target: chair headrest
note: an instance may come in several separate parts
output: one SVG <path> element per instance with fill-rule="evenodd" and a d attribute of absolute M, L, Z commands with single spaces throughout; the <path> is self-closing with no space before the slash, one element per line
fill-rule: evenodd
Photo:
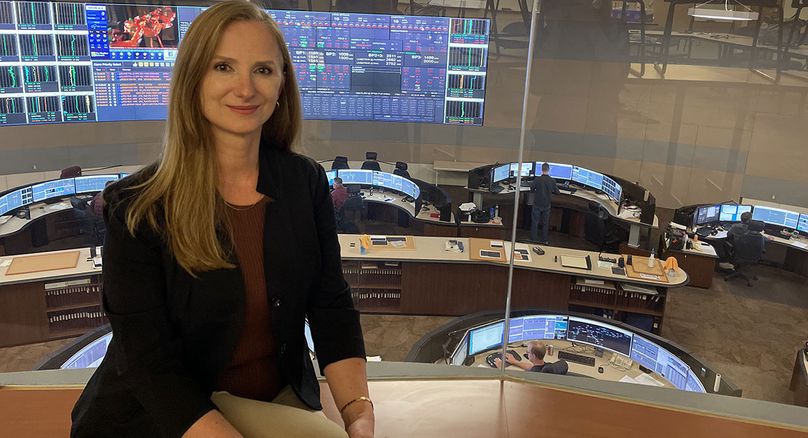
<path fill-rule="evenodd" d="M 366 152 L 366 160 L 377 160 L 377 156 L 378 156 L 377 152 Z"/>
<path fill-rule="evenodd" d="M 333 161 L 346 162 L 348 161 L 348 158 L 344 156 L 336 156 Z"/>
<path fill-rule="evenodd" d="M 399 161 L 397 161 L 395 165 L 395 166 L 397 169 L 406 170 L 408 169 L 408 167 L 407 163 Z"/>
<path fill-rule="evenodd" d="M 82 171 L 80 166 L 72 166 L 62 170 L 60 174 L 60 179 L 77 177 L 82 175 Z"/>
<path fill-rule="evenodd" d="M 764 230 L 765 224 L 763 221 L 755 220 L 750 220 L 748 227 L 748 230 L 752 232 L 761 232 Z"/>

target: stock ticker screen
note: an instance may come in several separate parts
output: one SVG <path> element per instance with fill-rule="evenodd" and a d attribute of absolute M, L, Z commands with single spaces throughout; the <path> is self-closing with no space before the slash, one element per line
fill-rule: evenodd
<path fill-rule="evenodd" d="M 171 74 L 179 45 L 190 24 L 206 7 L 44 2 L 0 1 L 0 125 L 104 121 L 165 120 Z M 305 119 L 415 122 L 470 125 L 483 125 L 490 21 L 483 19 L 270 10 L 286 39 L 298 81 Z"/>

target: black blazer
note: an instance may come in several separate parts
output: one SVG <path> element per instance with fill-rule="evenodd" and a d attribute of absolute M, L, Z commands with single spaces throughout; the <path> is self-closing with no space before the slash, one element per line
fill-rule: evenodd
<path fill-rule="evenodd" d="M 109 187 L 105 190 L 107 235 L 104 247 L 103 306 L 113 328 L 113 337 L 103 361 L 90 380 L 72 412 L 72 437 L 100 436 L 131 437 L 156 436 L 179 437 L 198 419 L 216 406 L 209 400 L 218 376 L 229 361 L 239 339 L 243 325 L 244 287 L 240 269 L 223 269 L 201 273 L 195 278 L 177 264 L 159 233 L 144 225 L 133 238 L 126 229 L 125 216 L 136 190 L 123 190 L 141 181 L 155 170 L 152 166 Z M 333 208 L 325 172 L 321 166 L 305 156 L 261 147 L 258 191 L 268 196 L 264 229 L 264 265 L 268 299 L 272 310 L 273 332 L 279 346 L 279 367 L 283 377 L 305 404 L 320 410 L 319 389 L 304 337 L 304 317 L 308 317 L 321 371 L 328 365 L 345 358 L 366 357 L 358 313 L 353 306 L 350 289 L 343 277 Z"/>

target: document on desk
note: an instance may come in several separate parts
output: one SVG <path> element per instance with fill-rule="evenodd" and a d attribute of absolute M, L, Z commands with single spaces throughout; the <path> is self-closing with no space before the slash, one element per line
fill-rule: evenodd
<path fill-rule="evenodd" d="M 800 242 L 792 242 L 792 245 L 796 247 L 804 249 L 808 248 L 808 244 Z"/>
<path fill-rule="evenodd" d="M 13 259 L 11 258 L 9 258 L 1 262 L 0 263 L 0 267 L 8 267 L 11 263 Z"/>
<path fill-rule="evenodd" d="M 635 378 L 633 378 L 627 375 L 624 376 L 618 381 L 624 383 L 630 383 L 651 386 L 661 387 L 663 384 L 654 379 L 647 374 L 643 374 Z"/>

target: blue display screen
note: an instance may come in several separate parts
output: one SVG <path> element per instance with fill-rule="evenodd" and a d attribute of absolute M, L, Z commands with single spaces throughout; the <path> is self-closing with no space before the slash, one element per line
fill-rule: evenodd
<path fill-rule="evenodd" d="M 334 182 L 334 180 L 337 176 L 337 170 L 331 170 L 326 172 L 326 174 L 328 181 L 329 186 L 333 186 Z"/>
<path fill-rule="evenodd" d="M 373 185 L 373 171 L 369 170 L 355 170 L 343 169 L 338 171 L 338 176 L 343 180 L 343 184 L 350 184 Z"/>
<path fill-rule="evenodd" d="M 73 178 L 68 178 L 40 183 L 31 186 L 33 202 L 38 202 L 47 199 L 61 197 L 75 194 L 75 184 Z"/>
<path fill-rule="evenodd" d="M 720 206 L 720 211 L 719 222 L 741 222 L 741 215 L 746 212 L 752 212 L 752 206 L 750 205 L 724 204 Z"/>
<path fill-rule="evenodd" d="M 694 218 L 694 224 L 697 225 L 705 224 L 719 221 L 721 210 L 721 205 L 709 205 L 703 206 L 697 208 Z"/>
<path fill-rule="evenodd" d="M 533 172 L 533 162 L 523 162 L 522 167 L 521 176 L 523 177 L 530 176 Z M 515 163 L 511 163 L 509 171 L 515 176 L 518 174 L 519 166 L 519 162 Z"/>
<path fill-rule="evenodd" d="M 616 202 L 620 202 L 622 194 L 622 187 L 615 181 L 611 178 L 604 175 L 603 178 L 602 189 L 610 198 Z"/>
<path fill-rule="evenodd" d="M 488 325 L 473 329 L 469 331 L 469 355 L 475 355 L 502 343 L 503 339 L 504 321 L 500 321 L 493 324 Z"/>
<path fill-rule="evenodd" d="M 494 168 L 492 174 L 492 184 L 494 184 L 506 180 L 510 177 L 510 165 L 506 164 Z"/>
<path fill-rule="evenodd" d="M 481 126 L 484 117 L 490 21 L 476 18 L 428 17 L 286 10 L 269 10 L 285 37 L 297 79 L 305 119 L 419 122 Z M 0 27 L 18 31 L 1 36 L 0 62 L 20 62 L 0 75 L 5 93 L 15 93 L 3 102 L 0 125 L 166 119 L 170 81 L 179 46 L 193 20 L 206 8 L 206 4 L 175 6 L 140 4 L 33 2 L 16 15 L 9 10 Z"/>
<path fill-rule="evenodd" d="M 579 342 L 588 344 L 620 353 L 628 356 L 631 352 L 632 336 L 631 332 L 610 325 L 575 317 L 569 317 L 569 323 L 567 331 L 567 340 Z"/>
<path fill-rule="evenodd" d="M 690 376 L 695 377 L 689 367 L 680 359 L 669 351 L 653 342 L 635 334 L 634 337 L 630 357 L 644 366 L 666 378 L 672 385 L 681 390 L 697 390 L 696 382 L 690 381 L 689 383 Z M 688 382 L 690 387 L 695 389 L 688 389 Z M 702 387 L 701 392 L 705 392 Z"/>
<path fill-rule="evenodd" d="M 533 340 L 541 340 L 564 339 L 566 336 L 567 324 L 567 316 L 551 315 L 534 315 L 514 318 L 511 318 L 510 322 L 508 340 L 509 343 Z"/>
<path fill-rule="evenodd" d="M 572 178 L 573 181 L 597 190 L 602 190 L 603 186 L 603 174 L 583 168 L 575 166 L 573 167 Z"/>
<path fill-rule="evenodd" d="M 775 208 L 759 206 L 754 206 L 752 219 L 762 221 L 766 223 L 796 230 L 799 219 L 799 213 Z"/>
<path fill-rule="evenodd" d="M 548 163 L 550 167 L 549 175 L 555 179 L 571 180 L 573 173 L 573 166 L 568 164 L 552 163 Z M 542 172 L 540 171 L 542 163 L 537 162 L 536 164 L 537 174 Z"/>
<path fill-rule="evenodd" d="M 402 178 L 402 193 L 403 193 L 413 198 L 417 199 L 420 195 L 420 189 L 417 184 L 405 178 Z"/>
<path fill-rule="evenodd" d="M 26 187 L 8 193 L 0 197 L 0 214 L 5 214 L 19 208 L 33 203 L 33 196 L 31 187 Z"/>
<path fill-rule="evenodd" d="M 691 369 L 688 373 L 685 390 L 694 392 L 707 393 L 701 381 Z"/>
<path fill-rule="evenodd" d="M 801 232 L 808 233 L 808 214 L 800 214 L 798 221 L 798 225 L 797 229 Z"/>
<path fill-rule="evenodd" d="M 103 191 L 108 181 L 115 181 L 119 179 L 118 173 L 113 175 L 101 175 L 83 176 L 74 178 L 75 182 L 75 193 L 81 193 L 98 192 Z"/>

